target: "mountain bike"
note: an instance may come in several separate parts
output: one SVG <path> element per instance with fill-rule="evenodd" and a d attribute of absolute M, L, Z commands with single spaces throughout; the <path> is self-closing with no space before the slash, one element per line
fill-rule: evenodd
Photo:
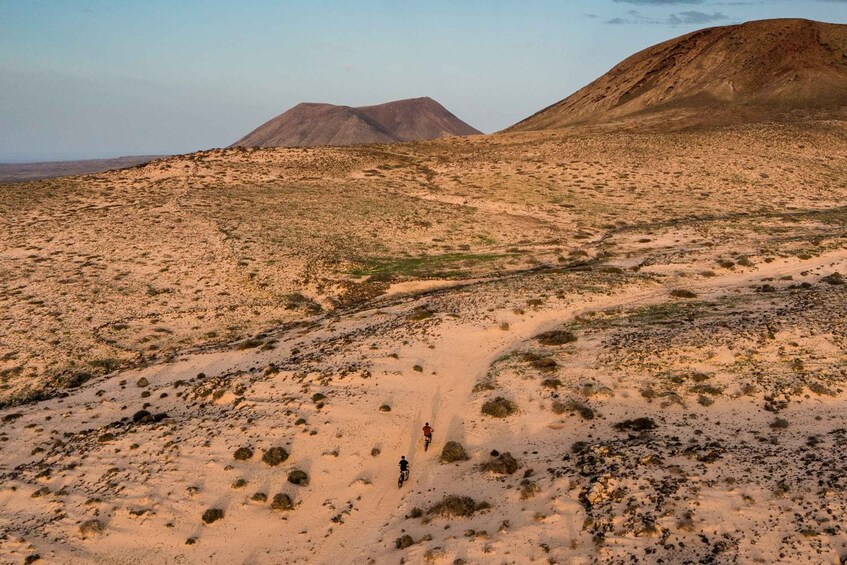
<path fill-rule="evenodd" d="M 432 441 L 432 436 L 425 436 L 424 447 L 425 445 L 425 451 L 427 451 L 429 446 Z"/>
<path fill-rule="evenodd" d="M 408 469 L 404 471 L 401 470 L 400 475 L 398 481 L 398 488 L 402 488 L 402 487 L 404 483 L 405 482 L 409 480 L 409 471 Z"/>

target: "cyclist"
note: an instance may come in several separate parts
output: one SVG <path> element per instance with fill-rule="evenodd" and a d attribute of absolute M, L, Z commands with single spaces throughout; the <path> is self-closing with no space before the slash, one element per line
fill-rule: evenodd
<path fill-rule="evenodd" d="M 432 441 L 433 428 L 430 426 L 429 422 L 426 422 L 424 427 L 422 429 L 424 436 L 425 440 Z"/>
<path fill-rule="evenodd" d="M 401 459 L 399 463 L 401 473 L 405 475 L 405 479 L 408 480 L 409 476 L 409 463 L 405 458 L 405 456 L 401 456 Z"/>

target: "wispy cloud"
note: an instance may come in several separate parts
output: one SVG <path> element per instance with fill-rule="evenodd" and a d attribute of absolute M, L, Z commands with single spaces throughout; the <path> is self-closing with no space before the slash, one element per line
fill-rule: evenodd
<path fill-rule="evenodd" d="M 686 11 L 681 13 L 671 14 L 668 18 L 668 23 L 672 25 L 687 24 L 700 24 L 713 23 L 728 20 L 729 18 L 721 12 L 715 12 L 711 14 L 695 11 Z"/>
<path fill-rule="evenodd" d="M 643 5 L 695 5 L 702 4 L 704 0 L 614 0 L 615 2 L 620 3 Z"/>
<path fill-rule="evenodd" d="M 608 24 L 614 25 L 633 24 L 648 24 L 671 25 L 709 24 L 729 20 L 729 17 L 720 12 L 708 13 L 692 10 L 673 13 L 664 18 L 655 18 L 645 16 L 636 10 L 629 10 L 624 17 L 616 17 L 605 22 Z M 629 0 L 633 2 L 646 3 L 647 0 Z M 654 0 L 654 2 L 669 2 L 674 0 Z M 623 0 L 615 0 L 622 2 Z"/>

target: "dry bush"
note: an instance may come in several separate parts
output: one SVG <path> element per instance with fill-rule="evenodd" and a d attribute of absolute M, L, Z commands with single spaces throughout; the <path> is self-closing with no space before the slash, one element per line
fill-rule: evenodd
<path fill-rule="evenodd" d="M 517 412 L 518 407 L 516 403 L 503 397 L 497 397 L 492 400 L 489 400 L 484 403 L 481 410 L 483 414 L 499 418 L 504 418 Z"/>
<path fill-rule="evenodd" d="M 613 428 L 619 431 L 649 431 L 657 428 L 656 423 L 651 418 L 645 417 L 640 417 L 642 418 L 630 419 L 614 424 Z"/>
<path fill-rule="evenodd" d="M 299 470 L 292 470 L 288 475 L 287 479 L 289 483 L 295 484 L 301 486 L 308 486 L 309 482 L 308 474 L 303 471 Z"/>
<path fill-rule="evenodd" d="M 535 336 L 536 340 L 543 345 L 550 346 L 562 345 L 578 341 L 576 335 L 571 332 L 564 330 L 552 330 L 550 331 L 544 332 Z"/>
<path fill-rule="evenodd" d="M 676 289 L 671 291 L 671 296 L 678 298 L 684 298 L 689 299 L 696 298 L 697 294 L 692 291 L 684 289 Z"/>
<path fill-rule="evenodd" d="M 465 461 L 470 459 L 464 448 L 460 443 L 453 441 L 448 441 L 443 448 L 440 457 L 440 461 L 443 463 L 450 463 L 458 461 Z"/>
<path fill-rule="evenodd" d="M 583 418 L 587 420 L 592 420 L 595 416 L 594 411 L 587 405 L 581 402 L 572 400 L 567 402 L 563 402 L 557 401 L 553 403 L 552 409 L 555 414 L 562 414 L 566 412 L 577 413 Z"/>
<path fill-rule="evenodd" d="M 508 452 L 494 456 L 488 461 L 479 466 L 481 470 L 487 472 L 491 472 L 497 474 L 510 475 L 515 473 L 520 466 L 518 461 Z"/>
<path fill-rule="evenodd" d="M 477 502 L 469 496 L 449 495 L 436 504 L 429 508 L 426 513 L 446 517 L 467 517 L 471 516 L 476 512 L 491 507 L 487 502 Z"/>
<path fill-rule="evenodd" d="M 263 453 L 262 461 L 271 466 L 276 466 L 288 459 L 289 455 L 285 449 L 281 447 L 274 447 Z"/>

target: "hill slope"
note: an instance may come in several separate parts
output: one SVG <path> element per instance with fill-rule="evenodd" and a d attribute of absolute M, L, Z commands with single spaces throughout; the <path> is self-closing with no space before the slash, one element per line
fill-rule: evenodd
<path fill-rule="evenodd" d="M 457 135 L 473 135 L 481 133 L 458 118 L 433 99 L 425 97 L 356 108 L 326 104 L 303 103 L 272 119 L 233 144 L 233 146 L 252 147 L 346 145 L 424 140 Z"/>
<path fill-rule="evenodd" d="M 592 83 L 572 95 L 509 128 L 513 131 L 539 130 L 582 124 L 610 124 L 680 128 L 701 125 L 715 125 L 801 118 L 811 115 L 843 115 L 847 100 L 847 25 L 829 24 L 798 19 L 756 21 L 738 25 L 703 29 L 654 46 L 632 56 Z"/>
<path fill-rule="evenodd" d="M 847 409 L 847 167 L 847 122 L 769 124 L 631 136 L 612 131 L 552 136 L 549 131 L 438 140 L 394 146 L 208 150 L 109 173 L 0 187 L 0 563 L 140 564 L 453 563 L 732 563 L 835 564 L 843 561 L 847 511 L 844 413 Z M 411 481 L 397 488 L 399 456 L 411 462 Z M 426 421 L 435 428 L 434 443 L 425 451 L 420 431 Z"/>

